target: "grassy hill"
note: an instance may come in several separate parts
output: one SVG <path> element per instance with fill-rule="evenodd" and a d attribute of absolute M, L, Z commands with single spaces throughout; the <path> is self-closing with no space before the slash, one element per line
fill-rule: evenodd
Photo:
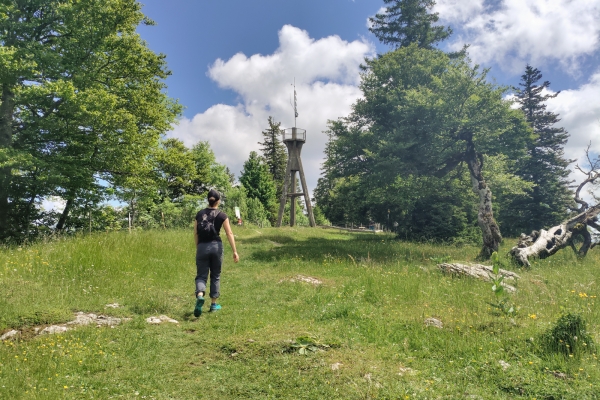
<path fill-rule="evenodd" d="M 195 264 L 192 232 L 183 231 L 157 231 L 98 234 L 0 250 L 0 334 L 14 328 L 22 330 L 21 340 L 0 342 L 0 399 L 114 398 L 181 399 L 205 398 L 382 399 L 600 399 L 600 373 L 595 349 L 570 357 L 545 351 L 540 338 L 566 312 L 581 314 L 594 340 L 599 343 L 600 308 L 597 304 L 600 252 L 595 249 L 583 260 L 577 260 L 570 250 L 534 263 L 531 270 L 519 270 L 518 292 L 509 297 L 519 313 L 508 317 L 489 304 L 496 301 L 489 282 L 443 275 L 435 265 L 441 260 L 472 261 L 478 248 L 405 243 L 384 235 L 350 233 L 303 228 L 259 229 L 234 227 L 241 261 L 233 264 L 230 249 L 226 246 L 220 301 L 223 310 L 193 318 Z M 34 328 L 70 321 L 78 310 L 132 319 L 114 328 L 87 326 L 54 335 L 34 335 Z M 178 320 L 180 324 L 149 325 L 144 319 L 163 314 Z M 425 326 L 424 320 L 433 316 L 444 323 L 443 329 Z M 298 274 L 323 282 L 316 285 L 298 280 Z M 108 303 L 120 303 L 120 309 L 105 308 Z M 501 253 L 506 253 L 514 242 L 507 241 Z"/>

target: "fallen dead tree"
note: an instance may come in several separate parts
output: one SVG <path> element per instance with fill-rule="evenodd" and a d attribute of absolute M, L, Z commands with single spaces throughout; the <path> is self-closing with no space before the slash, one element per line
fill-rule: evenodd
<path fill-rule="evenodd" d="M 448 263 L 442 263 L 437 266 L 445 273 L 455 275 L 468 276 L 484 280 L 488 282 L 492 280 L 493 275 L 494 277 L 493 267 L 480 264 L 470 264 Z M 520 279 L 519 275 L 507 270 L 501 269 L 499 271 L 499 275 L 503 276 L 505 280 L 511 280 Z M 501 284 L 508 292 L 515 292 L 516 290 L 515 286 L 509 285 L 504 280 Z"/>
<path fill-rule="evenodd" d="M 514 260 L 523 266 L 530 267 L 529 259 L 533 257 L 542 259 L 550 256 L 562 249 L 568 246 L 572 247 L 579 257 L 584 257 L 590 249 L 596 245 L 592 240 L 592 236 L 588 229 L 588 225 L 599 230 L 598 217 L 600 213 L 600 204 L 598 204 L 559 225 L 546 230 L 534 231 L 529 235 L 522 234 L 517 245 L 511 249 L 510 253 Z M 577 249 L 575 239 L 579 237 L 583 240 L 579 249 Z"/>
<path fill-rule="evenodd" d="M 576 169 L 588 176 L 577 188 L 575 194 L 575 202 L 579 205 L 578 214 L 562 223 L 547 230 L 534 231 L 528 235 L 522 234 L 517 245 L 511 249 L 510 254 L 516 262 L 523 266 L 530 267 L 530 258 L 547 258 L 569 245 L 579 257 L 585 257 L 588 251 L 596 245 L 588 228 L 588 226 L 600 231 L 600 226 L 598 219 L 600 212 L 600 204 L 591 206 L 580 197 L 581 190 L 588 184 L 593 184 L 600 179 L 600 157 L 593 161 L 589 158 L 589 145 L 586 154 L 590 169 L 585 171 L 578 165 Z M 576 247 L 580 240 L 581 244 L 578 250 Z"/>

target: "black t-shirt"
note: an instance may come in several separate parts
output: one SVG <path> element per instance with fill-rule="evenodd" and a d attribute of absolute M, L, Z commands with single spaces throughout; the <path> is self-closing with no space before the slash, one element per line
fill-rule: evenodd
<path fill-rule="evenodd" d="M 206 239 L 199 236 L 199 242 L 204 242 L 221 241 L 220 235 L 220 230 L 224 222 L 228 217 L 225 213 L 217 209 L 207 208 L 198 212 L 195 218 L 198 226 L 203 219 L 203 215 L 207 215 L 208 220 L 212 220 L 214 215 L 214 220 L 213 224 L 217 234 L 217 236 L 211 239 Z"/>

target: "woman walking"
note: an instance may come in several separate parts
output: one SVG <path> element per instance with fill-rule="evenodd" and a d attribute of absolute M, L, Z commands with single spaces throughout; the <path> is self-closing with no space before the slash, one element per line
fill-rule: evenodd
<path fill-rule="evenodd" d="M 219 234 L 221 227 L 224 227 L 227 238 L 232 249 L 234 262 L 238 262 L 239 258 L 236 248 L 234 238 L 227 215 L 218 209 L 220 202 L 220 193 L 212 188 L 207 195 L 209 207 L 198 212 L 195 218 L 194 227 L 194 235 L 196 247 L 196 260 L 197 274 L 195 279 L 196 289 L 196 305 L 194 311 L 194 316 L 199 317 L 202 312 L 202 308 L 204 304 L 207 279 L 210 273 L 210 293 L 211 303 L 210 312 L 218 311 L 222 307 L 216 302 L 220 295 L 220 279 L 223 257 L 223 245 Z"/>

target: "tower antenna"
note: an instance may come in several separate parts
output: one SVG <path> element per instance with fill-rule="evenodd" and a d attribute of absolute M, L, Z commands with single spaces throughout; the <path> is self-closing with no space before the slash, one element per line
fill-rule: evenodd
<path fill-rule="evenodd" d="M 294 127 L 297 127 L 296 120 L 298 116 L 297 107 L 297 96 L 295 82 L 295 76 L 293 85 L 294 89 L 293 94 L 294 92 L 294 101 L 292 105 L 294 112 Z M 291 104 L 291 101 L 290 102 Z"/>

